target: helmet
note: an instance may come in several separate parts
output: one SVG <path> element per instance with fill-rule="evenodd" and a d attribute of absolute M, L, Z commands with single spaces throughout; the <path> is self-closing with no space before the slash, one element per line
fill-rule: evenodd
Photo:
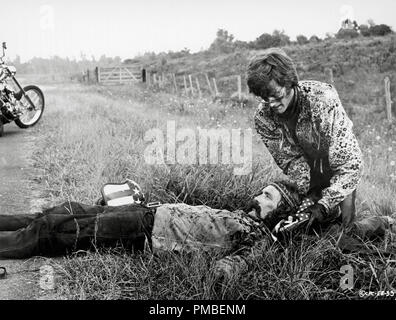
<path fill-rule="evenodd" d="M 145 198 L 141 188 L 135 181 L 128 179 L 123 183 L 108 183 L 103 186 L 101 190 L 102 195 L 105 205 L 112 206 L 118 206 L 130 204 L 141 204 L 145 203 Z"/>

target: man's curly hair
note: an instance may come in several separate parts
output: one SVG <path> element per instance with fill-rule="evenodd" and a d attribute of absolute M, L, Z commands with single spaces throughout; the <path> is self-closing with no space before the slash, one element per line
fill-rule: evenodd
<path fill-rule="evenodd" d="M 250 92 L 257 96 L 264 98 L 272 95 L 271 89 L 269 83 L 273 80 L 277 82 L 281 86 L 286 88 L 288 92 L 298 84 L 298 75 L 294 64 L 292 60 L 282 49 L 276 48 L 269 48 L 259 55 L 253 58 L 248 65 L 247 74 L 247 84 Z"/>

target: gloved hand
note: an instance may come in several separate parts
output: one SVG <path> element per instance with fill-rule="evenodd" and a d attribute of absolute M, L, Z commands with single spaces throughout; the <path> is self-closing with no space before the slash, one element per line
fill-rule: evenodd
<path fill-rule="evenodd" d="M 280 221 L 275 227 L 272 231 L 271 235 L 272 235 L 273 240 L 277 241 L 279 236 L 286 231 L 291 231 L 304 225 L 309 222 L 309 217 L 310 219 L 311 213 L 306 211 L 307 209 L 315 204 L 310 198 L 305 198 L 301 203 L 296 213 L 288 216 L 288 218 Z"/>
<path fill-rule="evenodd" d="M 313 205 L 304 210 L 303 213 L 308 214 L 309 214 L 310 218 L 307 226 L 309 230 L 310 227 L 311 229 L 312 224 L 317 223 L 321 224 L 325 221 L 328 215 L 327 210 L 322 204 L 318 203 L 317 203 Z"/>
<path fill-rule="evenodd" d="M 221 277 L 223 276 L 226 280 L 231 278 L 233 274 L 245 271 L 247 270 L 247 263 L 239 256 L 228 256 L 224 258 L 217 261 L 214 268 L 214 273 L 216 277 Z"/>

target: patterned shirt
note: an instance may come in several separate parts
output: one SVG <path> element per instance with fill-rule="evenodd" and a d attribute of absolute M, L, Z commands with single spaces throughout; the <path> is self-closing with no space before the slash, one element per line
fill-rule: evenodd
<path fill-rule="evenodd" d="M 191 251 L 197 249 L 208 249 L 212 248 L 224 250 L 226 252 L 235 252 L 240 248 L 253 245 L 257 240 L 264 238 L 264 232 L 259 224 L 247 216 L 243 212 L 239 210 L 231 212 L 226 210 L 213 209 L 206 206 L 192 206 L 181 203 L 176 204 L 164 204 L 157 208 L 152 235 L 152 247 L 154 252 L 158 250 L 173 251 Z"/>
<path fill-rule="evenodd" d="M 316 170 L 330 174 L 330 186 L 322 190 L 321 198 L 319 202 L 329 210 L 333 209 L 355 190 L 361 178 L 363 169 L 362 154 L 355 136 L 352 130 L 353 124 L 347 115 L 333 86 L 328 84 L 315 81 L 300 81 L 297 87 L 298 93 L 297 107 L 299 112 L 296 124 L 295 133 L 297 140 L 293 139 L 285 122 L 265 104 L 260 104 L 255 114 L 255 128 L 277 164 L 288 177 L 296 183 L 301 194 L 305 194 L 309 191 L 311 179 L 311 171 Z"/>

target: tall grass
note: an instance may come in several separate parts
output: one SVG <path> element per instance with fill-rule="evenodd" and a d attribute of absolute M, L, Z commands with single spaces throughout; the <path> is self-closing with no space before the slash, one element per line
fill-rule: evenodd
<path fill-rule="evenodd" d="M 35 155 L 35 164 L 45 172 L 40 181 L 48 196 L 48 205 L 54 205 L 68 199 L 92 204 L 100 195 L 100 187 L 108 181 L 123 181 L 126 177 L 137 181 L 143 188 L 149 201 L 184 202 L 192 205 L 205 204 L 212 207 L 231 210 L 242 209 L 255 192 L 265 183 L 282 175 L 256 135 L 254 140 L 253 168 L 249 175 L 235 176 L 231 165 L 182 165 L 167 163 L 160 165 L 147 165 L 143 156 L 147 144 L 144 140 L 146 131 L 155 127 L 166 131 L 166 120 L 175 120 L 177 128 L 221 128 L 252 127 L 253 110 L 236 107 L 230 108 L 207 99 L 180 98 L 166 93 L 151 93 L 140 87 L 121 86 L 113 87 L 65 85 L 62 89 L 53 89 L 47 93 L 48 107 L 40 127 L 42 140 Z M 339 289 L 340 266 L 350 263 L 358 270 L 356 280 L 357 288 L 367 290 L 389 290 L 395 286 L 395 280 L 388 271 L 389 257 L 361 257 L 357 254 L 343 255 L 331 240 L 312 237 L 283 246 L 274 246 L 269 243 L 264 244 L 246 273 L 234 275 L 230 282 L 223 283 L 214 279 L 213 266 L 220 254 L 208 255 L 201 252 L 182 256 L 167 252 L 156 258 L 147 253 L 133 255 L 120 248 L 108 251 L 79 254 L 65 258 L 61 263 L 53 263 L 59 272 L 58 291 L 68 298 L 77 299 L 330 299 L 359 297 L 357 291 L 346 294 Z M 373 123 L 367 131 L 367 118 L 361 117 L 355 121 L 355 127 L 366 158 L 366 172 L 359 190 L 359 212 L 369 210 L 378 214 L 391 214 L 396 209 L 394 200 L 395 180 L 389 179 L 394 171 L 394 150 L 388 148 L 396 142 L 389 130 L 394 130 L 394 126 L 384 127 L 383 122 Z"/>

